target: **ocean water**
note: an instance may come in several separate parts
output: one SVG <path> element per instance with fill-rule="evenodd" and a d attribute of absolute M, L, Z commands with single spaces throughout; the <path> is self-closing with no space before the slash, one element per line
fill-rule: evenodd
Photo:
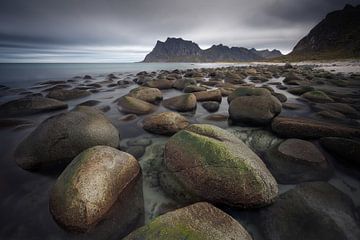
<path fill-rule="evenodd" d="M 76 76 L 89 75 L 97 75 L 113 73 L 117 74 L 135 73 L 142 71 L 172 70 L 179 69 L 201 68 L 222 67 L 235 65 L 240 66 L 250 65 L 246 63 L 242 64 L 220 63 L 102 63 L 45 63 L 47 64 L 39 63 L 21 63 L 17 64 L 9 63 L 0 63 L 0 84 L 12 87 L 27 87 L 39 81 L 52 80 L 62 80 Z"/>

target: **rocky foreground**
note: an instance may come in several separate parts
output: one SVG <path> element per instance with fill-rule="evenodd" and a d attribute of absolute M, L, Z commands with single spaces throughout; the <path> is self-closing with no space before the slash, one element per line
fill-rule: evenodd
<path fill-rule="evenodd" d="M 317 69 L 312 66 L 257 66 L 146 72 L 125 76 L 112 74 L 102 77 L 84 76 L 62 81 L 49 81 L 21 90 L 0 86 L 1 93 L 11 99 L 0 105 L 1 129 L 16 132 L 31 129 L 18 144 L 14 152 L 14 160 L 20 168 L 32 171 L 44 171 L 60 165 L 61 171 L 49 194 L 49 210 L 55 222 L 68 233 L 67 239 L 177 239 L 236 239 L 301 240 L 337 239 L 360 240 L 359 207 L 360 199 L 334 186 L 334 179 L 339 175 L 344 175 L 358 183 L 360 174 L 360 74 L 333 73 Z M 133 127 L 140 133 L 124 139 L 119 132 L 128 133 Z M 35 119 L 44 119 L 44 115 L 49 117 L 39 123 Z M 241 216 L 249 216 L 245 222 Z"/>

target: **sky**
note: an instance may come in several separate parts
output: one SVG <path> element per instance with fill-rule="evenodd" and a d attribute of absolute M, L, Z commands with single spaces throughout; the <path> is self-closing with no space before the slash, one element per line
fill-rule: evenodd
<path fill-rule="evenodd" d="M 0 62 L 135 62 L 143 60 L 146 54 L 151 51 L 157 40 L 165 41 L 167 37 L 179 37 L 196 42 L 203 49 L 210 47 L 214 44 L 261 49 L 278 49 L 285 53 L 290 52 L 297 42 L 304 36 L 331 11 L 342 9 L 346 3 L 356 5 L 360 4 L 360 0 L 223 0 L 113 0 L 0 0 Z"/>

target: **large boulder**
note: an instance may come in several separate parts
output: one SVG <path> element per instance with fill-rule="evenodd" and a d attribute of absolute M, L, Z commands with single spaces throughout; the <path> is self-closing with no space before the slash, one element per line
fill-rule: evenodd
<path fill-rule="evenodd" d="M 214 203 L 223 203 L 231 206 L 240 207 L 255 207 L 270 204 L 277 195 L 278 191 L 277 183 L 260 158 L 239 139 L 235 136 L 220 128 L 211 125 L 201 124 L 190 125 L 190 126 L 171 137 L 166 144 L 164 156 L 164 162 L 167 169 L 184 188 L 193 195 Z"/>
<path fill-rule="evenodd" d="M 360 141 L 352 139 L 335 137 L 328 137 L 320 139 L 320 141 L 321 145 L 337 159 L 346 165 L 352 166 L 356 164 L 359 168 L 360 166 Z"/>
<path fill-rule="evenodd" d="M 163 105 L 167 108 L 177 111 L 182 112 L 192 111 L 196 109 L 197 104 L 195 95 L 191 93 L 187 94 L 185 94 L 178 96 L 177 96 L 163 100 Z"/>
<path fill-rule="evenodd" d="M 141 172 L 139 164 L 135 158 L 131 155 L 108 146 L 95 146 L 84 151 L 77 156 L 66 168 L 58 178 L 50 194 L 49 207 L 51 213 L 58 224 L 64 228 L 71 231 L 84 232 L 88 231 L 95 227 L 99 222 L 104 222 L 106 218 L 111 218 L 109 213 L 123 197 L 126 188 L 130 187 L 141 177 Z M 132 223 L 136 218 L 129 219 L 129 216 L 121 216 L 129 222 L 123 223 L 123 228 Z M 139 207 L 133 202 L 133 210 Z"/>
<path fill-rule="evenodd" d="M 331 98 L 325 93 L 321 91 L 310 91 L 301 95 L 301 97 L 302 97 L 313 102 L 322 103 L 326 103 L 333 102 L 335 101 Z"/>
<path fill-rule="evenodd" d="M 201 102 L 204 101 L 214 101 L 221 102 L 222 100 L 222 95 L 220 90 L 218 89 L 214 90 L 206 91 L 194 92 L 193 93 L 195 96 L 197 101 Z"/>
<path fill-rule="evenodd" d="M 0 115 L 5 116 L 24 115 L 37 113 L 65 109 L 69 106 L 65 103 L 55 99 L 40 97 L 26 97 L 19 99 L 10 101 L 1 105 L 0 106 Z"/>
<path fill-rule="evenodd" d="M 252 238 L 246 230 L 234 219 L 219 209 L 206 202 L 201 202 L 170 212 L 169 212 L 156 218 L 146 225 L 138 229 L 127 236 L 124 240 L 149 240 L 153 239 L 164 240 L 173 239 L 171 240 L 191 239 L 214 240 L 212 239 L 235 240 L 251 240 Z"/>
<path fill-rule="evenodd" d="M 175 81 L 171 80 L 163 79 L 154 79 L 152 80 L 148 81 L 142 85 L 144 86 L 153 88 L 157 88 L 161 90 L 166 89 L 171 89 L 173 86 Z"/>
<path fill-rule="evenodd" d="M 21 142 L 15 151 L 15 159 L 17 164 L 24 169 L 32 169 L 64 161 L 68 161 L 72 159 L 82 151 L 90 147 L 98 145 L 105 145 L 115 147 L 119 146 L 119 135 L 118 131 L 104 115 L 101 111 L 90 107 L 80 106 L 69 112 L 60 114 L 47 119 L 38 126 L 26 139 Z"/>
<path fill-rule="evenodd" d="M 349 126 L 340 125 L 311 119 L 294 117 L 287 117 L 279 116 L 274 118 L 271 125 L 273 131 L 277 134 L 282 137 L 289 138 L 297 138 L 306 139 L 328 137 L 360 137 L 360 129 L 348 127 Z"/>
<path fill-rule="evenodd" d="M 63 89 L 57 89 L 50 91 L 47 95 L 48 98 L 51 98 L 63 101 L 65 101 L 80 98 L 85 97 L 91 95 L 91 93 L 85 90 L 77 89 L 69 89 L 71 90 Z"/>
<path fill-rule="evenodd" d="M 228 97 L 228 101 L 229 103 L 233 100 L 238 97 L 249 96 L 258 96 L 271 95 L 271 92 L 267 89 L 263 88 L 259 88 L 243 86 L 234 90 Z"/>
<path fill-rule="evenodd" d="M 164 113 L 155 114 L 145 118 L 143 122 L 143 128 L 148 131 L 153 133 L 167 135 L 171 135 L 183 129 L 189 125 L 189 121 L 184 117 L 178 113 L 174 112 L 162 112 Z"/>
<path fill-rule="evenodd" d="M 202 107 L 206 109 L 209 112 L 215 112 L 219 110 L 220 106 L 219 102 L 215 101 L 207 101 L 202 103 Z"/>
<path fill-rule="evenodd" d="M 327 180 L 332 176 L 333 172 L 325 157 L 315 145 L 310 142 L 298 139 L 288 139 L 283 142 L 271 148 L 266 154 L 267 165 L 270 171 L 279 183 L 284 184 L 290 184 L 311 181 Z"/>
<path fill-rule="evenodd" d="M 133 89 L 129 92 L 128 96 L 129 96 L 151 103 L 156 103 L 162 100 L 163 98 L 162 93 L 159 89 L 155 88 L 143 87 L 139 87 L 134 89 Z"/>
<path fill-rule="evenodd" d="M 360 239 L 360 228 L 356 218 L 355 207 L 351 199 L 343 193 L 326 182 L 313 182 L 302 184 L 291 190 L 281 195 L 277 201 L 269 207 L 261 210 L 261 215 L 259 224 L 266 240 L 324 240 L 355 240 Z"/>
<path fill-rule="evenodd" d="M 186 79 L 177 79 L 174 83 L 173 88 L 180 90 L 182 90 L 186 87 L 190 85 L 196 85 L 197 83 L 198 82 L 194 79 L 188 78 L 184 78 Z"/>
<path fill-rule="evenodd" d="M 121 107 L 121 111 L 125 113 L 135 114 L 140 115 L 148 114 L 154 111 L 155 109 L 155 105 L 152 104 L 134 97 L 128 96 L 124 96 L 119 99 L 117 104 Z"/>
<path fill-rule="evenodd" d="M 234 99 L 234 100 L 230 102 L 229 110 L 229 114 L 231 119 L 236 122 L 240 122 L 253 124 L 258 125 L 263 125 L 267 124 L 277 115 L 281 112 L 282 104 L 278 99 L 271 95 L 265 95 L 261 96 L 248 96 L 238 97 Z"/>
<path fill-rule="evenodd" d="M 204 91 L 208 90 L 206 88 L 202 86 L 192 85 L 187 85 L 183 90 L 184 93 L 190 93 Z"/>

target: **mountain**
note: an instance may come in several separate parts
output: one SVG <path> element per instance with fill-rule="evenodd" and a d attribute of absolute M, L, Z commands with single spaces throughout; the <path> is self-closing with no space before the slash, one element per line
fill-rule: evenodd
<path fill-rule="evenodd" d="M 203 50 L 195 43 L 191 41 L 184 40 L 180 38 L 168 38 L 165 42 L 157 41 L 157 42 L 154 48 L 145 58 L 143 62 L 228 62 L 251 61 L 262 60 L 274 57 L 282 56 L 281 52 L 277 50 L 270 51 L 266 50 L 258 51 L 254 49 L 248 49 L 240 47 L 229 47 L 221 44 L 213 46 L 207 49 Z"/>
<path fill-rule="evenodd" d="M 287 57 L 293 60 L 331 59 L 340 58 L 360 58 L 360 5 L 356 6 L 346 5 L 344 9 L 329 13 L 322 21 L 311 30 L 309 34 L 299 41 L 292 51 Z"/>

